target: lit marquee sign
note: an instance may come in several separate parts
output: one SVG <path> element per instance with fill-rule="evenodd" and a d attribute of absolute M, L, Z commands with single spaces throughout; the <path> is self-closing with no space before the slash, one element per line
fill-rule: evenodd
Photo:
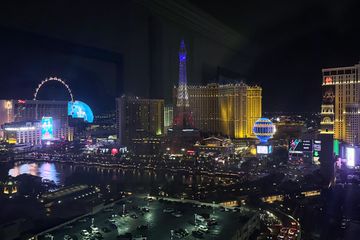
<path fill-rule="evenodd" d="M 257 145 L 256 148 L 256 153 L 259 154 L 264 154 L 266 155 L 272 153 L 272 146 L 270 145 Z"/>
<path fill-rule="evenodd" d="M 79 101 L 70 102 L 72 101 L 68 102 L 68 116 L 72 116 L 70 117 L 75 118 L 83 119 L 85 122 L 92 123 L 94 119 L 94 116 L 92 110 L 86 103 Z"/>
<path fill-rule="evenodd" d="M 41 124 L 41 139 L 44 140 L 52 140 L 54 138 L 53 131 L 53 118 L 51 117 L 42 117 Z"/>
<path fill-rule="evenodd" d="M 313 145 L 311 140 L 304 140 L 298 139 L 294 139 L 289 142 L 289 153 L 295 153 L 312 152 L 313 150 Z"/>
<path fill-rule="evenodd" d="M 355 148 L 351 147 L 346 147 L 346 165 L 349 167 L 354 167 L 355 165 Z"/>

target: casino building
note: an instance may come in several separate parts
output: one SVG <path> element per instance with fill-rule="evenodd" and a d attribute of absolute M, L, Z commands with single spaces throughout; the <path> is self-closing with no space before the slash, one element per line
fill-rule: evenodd
<path fill-rule="evenodd" d="M 0 100 L 2 102 L 8 104 L 0 106 L 0 112 L 7 111 L 7 117 L 1 119 L 0 125 L 2 125 L 2 135 L 9 141 L 14 142 L 14 137 L 8 137 L 13 135 L 15 131 L 20 137 L 24 132 L 25 136 L 31 136 L 35 133 L 33 128 L 39 128 L 39 123 L 43 117 L 52 117 L 54 124 L 54 138 L 64 140 L 73 141 L 73 128 L 69 126 L 68 113 L 68 101 L 33 100 Z M 33 145 L 39 141 L 33 140 L 28 139 L 24 142 Z M 18 139 L 15 143 L 23 143 L 25 138 L 15 138 Z"/>
<path fill-rule="evenodd" d="M 4 138 L 8 143 L 15 144 L 20 144 L 37 145 L 41 144 L 41 122 L 39 121 L 35 121 L 33 122 L 23 122 L 7 123 L 3 125 L 4 137 Z"/>
<path fill-rule="evenodd" d="M 63 140 L 72 141 L 74 138 L 74 128 L 69 121 L 71 119 L 81 119 L 81 121 L 92 123 L 94 117 L 92 111 L 88 105 L 80 101 L 61 101 L 39 100 L 0 100 L 0 133 L 0 137 L 11 143 L 35 145 L 40 144 L 40 138 L 44 139 L 43 135 L 39 133 L 43 129 L 44 123 L 44 119 L 51 119 L 51 138 L 45 140 Z"/>
<path fill-rule="evenodd" d="M 193 116 L 194 125 L 203 132 L 216 133 L 220 133 L 231 138 L 254 138 L 255 136 L 252 130 L 254 124 L 257 119 L 261 117 L 262 113 L 262 88 L 258 86 L 250 86 L 244 83 L 230 84 L 222 84 L 212 83 L 204 86 L 194 85 L 188 86 L 189 103 Z"/>
<path fill-rule="evenodd" d="M 358 127 L 360 120 L 357 113 L 358 108 L 357 104 L 360 104 L 360 63 L 353 66 L 322 69 L 323 79 L 323 88 L 327 88 L 332 87 L 334 91 L 334 107 L 333 111 L 334 115 L 334 138 L 343 141 L 345 141 L 350 144 L 360 144 L 360 138 L 355 138 L 359 133 Z"/>

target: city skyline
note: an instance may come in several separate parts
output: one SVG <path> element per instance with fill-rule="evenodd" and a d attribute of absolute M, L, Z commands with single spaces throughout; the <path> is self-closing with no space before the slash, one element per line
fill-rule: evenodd
<path fill-rule="evenodd" d="M 189 0 L 128 0 L 100 2 L 86 1 L 59 1 L 9 2 L 0 7 L 0 78 L 3 83 L 0 92 L 0 240 L 100 240 L 104 239 L 149 240 L 181 239 L 188 240 L 356 240 L 360 229 L 360 98 L 359 25 L 357 20 L 359 1 L 312 0 L 276 1 L 245 0 L 236 2 Z"/>

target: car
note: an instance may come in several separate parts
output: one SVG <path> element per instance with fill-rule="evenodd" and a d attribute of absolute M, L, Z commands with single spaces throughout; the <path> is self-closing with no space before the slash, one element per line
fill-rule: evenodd
<path fill-rule="evenodd" d="M 149 212 L 151 210 L 149 208 L 145 207 L 144 206 L 141 210 L 144 212 Z"/>
<path fill-rule="evenodd" d="M 205 232 L 209 231 L 208 230 L 207 226 L 203 225 L 198 225 L 197 227 L 198 231 Z"/>
<path fill-rule="evenodd" d="M 130 215 L 130 217 L 134 219 L 137 219 L 139 217 L 135 214 L 136 213 Z"/>
<path fill-rule="evenodd" d="M 176 229 L 174 232 L 174 236 L 177 238 L 183 238 L 189 235 L 189 233 L 186 229 L 178 228 L 180 229 Z"/>
<path fill-rule="evenodd" d="M 80 234 L 83 236 L 88 236 L 91 234 L 86 230 L 81 230 Z"/>
<path fill-rule="evenodd" d="M 111 218 L 107 220 L 111 223 L 116 223 L 116 220 L 112 218 Z"/>
<path fill-rule="evenodd" d="M 218 224 L 218 222 L 214 219 L 212 219 L 208 221 L 207 224 L 209 226 L 214 226 Z"/>
<path fill-rule="evenodd" d="M 183 216 L 181 212 L 179 211 L 175 211 L 177 212 L 173 212 L 172 215 L 178 218 Z"/>
<path fill-rule="evenodd" d="M 164 211 L 162 212 L 167 213 L 171 213 L 175 211 L 173 208 L 166 208 L 162 210 Z"/>
<path fill-rule="evenodd" d="M 69 235 L 64 235 L 63 240 L 73 240 L 73 238 Z"/>

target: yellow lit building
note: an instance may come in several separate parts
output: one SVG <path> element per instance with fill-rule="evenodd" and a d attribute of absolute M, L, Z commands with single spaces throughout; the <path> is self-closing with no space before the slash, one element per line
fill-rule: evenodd
<path fill-rule="evenodd" d="M 252 130 L 254 124 L 257 119 L 261 117 L 262 107 L 262 89 L 258 86 L 249 86 L 244 83 L 232 84 L 228 84 L 222 85 L 213 83 L 205 86 L 188 86 L 189 100 L 189 104 L 191 109 L 195 127 L 205 132 L 218 133 L 229 136 L 231 138 L 249 138 L 254 137 Z"/>
<path fill-rule="evenodd" d="M 322 84 L 323 88 L 332 86 L 334 89 L 334 138 L 340 140 L 346 141 L 354 138 L 347 135 L 350 133 L 354 134 L 353 131 L 349 131 L 347 128 L 346 118 L 353 121 L 352 117 L 358 117 L 351 113 L 346 114 L 346 109 L 348 105 L 359 104 L 360 102 L 360 79 L 359 75 L 360 71 L 360 64 L 355 64 L 357 65 L 346 67 L 330 68 L 322 69 L 323 78 L 323 82 Z"/>

